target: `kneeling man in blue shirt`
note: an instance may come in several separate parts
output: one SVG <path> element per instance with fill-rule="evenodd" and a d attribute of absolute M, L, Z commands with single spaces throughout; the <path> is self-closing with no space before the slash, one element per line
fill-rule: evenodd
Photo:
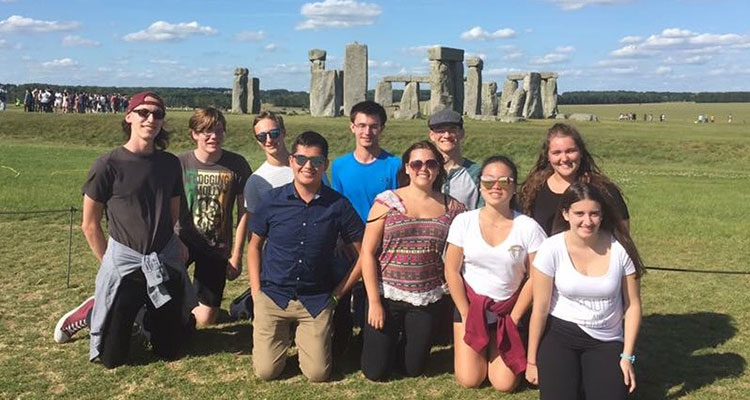
<path fill-rule="evenodd" d="M 254 302 L 253 339 L 253 366 L 255 374 L 262 380 L 275 379 L 284 369 L 287 351 L 291 344 L 290 325 L 298 324 L 295 336 L 301 372 L 312 382 L 326 381 L 331 371 L 331 351 L 332 315 L 339 298 L 349 291 L 361 274 L 354 268 L 341 281 L 336 281 L 332 262 L 334 250 L 339 236 L 359 254 L 364 225 L 349 200 L 321 183 L 328 165 L 328 145 L 326 140 L 317 132 L 307 131 L 299 135 L 291 146 L 290 165 L 293 171 L 293 182 L 269 191 L 256 208 L 249 227 L 251 237 L 248 252 L 248 265 L 250 285 Z"/>

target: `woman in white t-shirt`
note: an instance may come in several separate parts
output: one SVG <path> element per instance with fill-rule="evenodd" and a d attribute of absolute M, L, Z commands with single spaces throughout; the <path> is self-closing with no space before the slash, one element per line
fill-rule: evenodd
<path fill-rule="evenodd" d="M 589 399 L 625 399 L 636 387 L 633 352 L 641 321 L 640 277 L 644 272 L 644 267 L 633 241 L 618 219 L 613 208 L 593 185 L 579 182 L 572 184 L 564 193 L 554 222 L 553 235 L 540 246 L 534 259 L 533 300 L 526 376 L 530 383 L 539 385 L 541 400 L 578 398 L 581 392 Z"/>
<path fill-rule="evenodd" d="M 510 391 L 515 388 L 526 365 L 525 350 L 516 323 L 531 305 L 531 288 L 527 279 L 527 271 L 537 249 L 546 236 L 542 228 L 532 219 L 515 210 L 517 169 L 511 160 L 503 156 L 493 156 L 484 161 L 480 174 L 480 193 L 485 202 L 485 207 L 458 215 L 451 224 L 445 258 L 445 276 L 456 307 L 454 318 L 454 369 L 458 383 L 466 387 L 478 387 L 487 377 L 496 390 Z"/>

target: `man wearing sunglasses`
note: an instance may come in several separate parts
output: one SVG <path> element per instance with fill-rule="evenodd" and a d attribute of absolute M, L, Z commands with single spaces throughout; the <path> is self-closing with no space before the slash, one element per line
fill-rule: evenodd
<path fill-rule="evenodd" d="M 481 200 L 477 186 L 477 179 L 481 169 L 480 165 L 462 156 L 461 143 L 465 136 L 463 125 L 463 120 L 460 114 L 451 109 L 446 108 L 431 115 L 428 120 L 429 137 L 441 153 L 446 161 L 443 167 L 447 173 L 447 178 L 442 188 L 442 192 L 456 199 L 464 204 L 471 211 L 481 205 Z"/>
<path fill-rule="evenodd" d="M 180 199 L 183 189 L 180 163 L 177 157 L 164 151 L 168 143 L 168 133 L 164 128 L 165 107 L 161 98 L 153 92 L 141 92 L 132 97 L 122 124 L 126 140 L 124 145 L 100 157 L 93 165 L 84 186 L 82 231 L 93 253 L 102 262 L 96 280 L 95 296 L 61 318 L 55 329 L 55 341 L 66 342 L 90 317 L 90 359 L 99 359 L 106 368 L 113 368 L 126 362 L 131 340 L 131 330 L 138 311 L 145 305 L 145 322 L 149 325 L 150 339 L 154 353 L 166 359 L 178 358 L 186 340 L 191 311 L 196 303 L 184 265 L 187 256 L 185 247 L 172 230 L 179 217 Z M 109 240 L 105 239 L 101 222 L 106 211 Z"/>
<path fill-rule="evenodd" d="M 190 261 L 195 262 L 194 285 L 200 303 L 193 311 L 197 323 L 204 326 L 216 323 L 227 279 L 234 280 L 240 275 L 242 268 L 242 259 L 247 229 L 243 193 L 246 182 L 252 171 L 244 157 L 236 153 L 223 149 L 226 121 L 223 114 L 217 108 L 210 107 L 196 110 L 189 120 L 190 136 L 196 145 L 194 149 L 178 156 L 182 165 L 185 191 L 185 200 L 179 228 L 180 238 L 188 244 L 190 251 Z M 235 231 L 233 223 L 233 211 L 236 202 L 237 208 L 237 226 Z"/>
<path fill-rule="evenodd" d="M 249 226 L 251 237 L 248 247 L 248 270 L 254 306 L 253 333 L 253 366 L 255 374 L 262 380 L 275 379 L 284 369 L 287 351 L 291 344 L 290 326 L 297 324 L 295 339 L 298 349 L 300 369 L 310 381 L 319 382 L 327 379 L 331 370 L 331 338 L 333 329 L 332 316 L 339 298 L 349 291 L 357 278 L 351 272 L 340 281 L 333 278 L 333 264 L 331 258 L 340 236 L 355 254 L 359 252 L 364 226 L 350 202 L 339 193 L 322 184 L 322 179 L 328 166 L 328 143 L 319 133 L 308 131 L 299 135 L 294 141 L 289 159 L 293 174 L 293 182 L 269 191 L 255 208 Z"/>

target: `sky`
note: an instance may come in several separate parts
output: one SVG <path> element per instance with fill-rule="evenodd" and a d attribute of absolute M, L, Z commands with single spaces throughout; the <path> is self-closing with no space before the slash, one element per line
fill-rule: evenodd
<path fill-rule="evenodd" d="M 557 71 L 559 92 L 579 90 L 688 91 L 749 91 L 750 87 L 750 0 L 733 0 L 327 0 L 312 2 L 286 0 L 246 1 L 202 0 L 113 1 L 75 0 L 0 0 L 0 83 L 50 83 L 63 85 L 205 87 L 231 88 L 235 67 L 249 68 L 251 76 L 260 78 L 260 89 L 308 90 L 310 78 L 307 50 L 315 48 L 327 50 L 326 69 L 342 69 L 346 43 L 357 42 L 368 45 L 369 87 L 374 88 L 381 76 L 396 74 L 428 74 L 427 48 L 436 45 L 465 49 L 465 57 L 478 56 L 484 60 L 483 80 L 503 83 L 507 74 L 528 71 Z"/>

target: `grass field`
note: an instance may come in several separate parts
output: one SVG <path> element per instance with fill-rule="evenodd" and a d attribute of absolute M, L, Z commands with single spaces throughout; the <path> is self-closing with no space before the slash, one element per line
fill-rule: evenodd
<path fill-rule="evenodd" d="M 622 186 L 630 210 L 632 233 L 648 266 L 736 272 L 744 274 L 728 274 L 652 271 L 643 278 L 644 321 L 637 349 L 638 399 L 750 399 L 750 375 L 746 369 L 750 353 L 750 271 L 750 234 L 750 125 L 750 104 L 665 104 L 561 107 L 561 111 L 597 113 L 602 123 L 576 123 L 602 168 Z M 370 383 L 358 371 L 358 354 L 351 354 L 338 363 L 330 384 L 309 384 L 290 366 L 281 381 L 262 383 L 252 375 L 250 326 L 246 323 L 226 324 L 199 330 L 186 358 L 169 363 L 154 360 L 148 351 L 133 347 L 134 363 L 111 371 L 87 361 L 89 340 L 84 336 L 64 346 L 53 343 L 51 332 L 59 316 L 92 293 L 97 265 L 80 231 L 80 213 L 74 214 L 71 287 L 65 288 L 69 213 L 45 215 L 0 215 L 0 272 L 0 398 L 242 398 L 273 399 L 294 398 L 405 399 L 428 398 L 465 399 L 486 398 L 535 399 L 539 392 L 525 388 L 506 396 L 487 387 L 477 390 L 461 389 L 452 378 L 452 349 L 436 348 L 427 376 L 415 379 L 395 379 L 385 383 Z M 28 114 L 13 110 L 0 114 L 0 212 L 80 207 L 80 188 L 93 159 L 121 142 L 120 115 L 70 115 Z M 464 153 L 477 161 L 495 152 L 513 157 L 524 173 L 530 169 L 551 120 L 511 124 L 467 120 Z M 354 146 L 346 119 L 286 118 L 290 138 L 304 129 L 318 130 L 328 138 L 334 158 Z M 245 155 L 254 169 L 262 163 L 262 155 L 248 133 L 252 117 L 229 115 L 226 147 Z M 413 141 L 426 137 L 426 121 L 389 121 L 382 143 L 397 154 Z M 191 147 L 186 130 L 189 112 L 170 112 L 167 123 L 174 134 L 170 150 L 179 153 Z M 619 112 L 667 114 L 667 122 L 617 122 Z M 224 307 L 247 286 L 245 277 L 228 284 Z M 715 124 L 694 124 L 697 114 L 716 114 Z M 735 123 L 725 123 L 730 112 Z"/>

